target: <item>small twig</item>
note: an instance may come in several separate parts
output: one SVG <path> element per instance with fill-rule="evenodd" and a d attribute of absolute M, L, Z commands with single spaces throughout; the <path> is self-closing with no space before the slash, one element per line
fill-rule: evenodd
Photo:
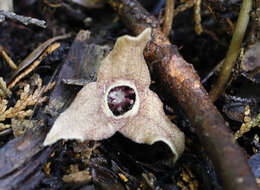
<path fill-rule="evenodd" d="M 23 23 L 24 25 L 33 24 L 43 28 L 46 28 L 46 23 L 45 21 L 34 18 L 28 17 L 23 16 L 15 14 L 14 12 L 11 12 L 0 10 L 0 22 L 3 22 L 4 21 L 6 17 L 12 19 L 14 19 Z"/>
<path fill-rule="evenodd" d="M 207 83 L 207 80 L 211 77 L 217 72 L 219 72 L 223 64 L 224 60 L 222 60 L 207 74 L 201 81 L 201 82 L 203 85 L 206 81 Z"/>
<path fill-rule="evenodd" d="M 42 54 L 43 55 L 40 55 L 38 59 L 33 62 L 30 66 L 28 66 L 26 70 L 16 77 L 13 81 L 8 84 L 8 88 L 10 89 L 14 87 L 16 84 L 17 83 L 23 78 L 34 70 L 48 54 L 54 51 L 58 48 L 60 47 L 60 43 L 57 42 L 53 44 L 46 49 Z"/>
<path fill-rule="evenodd" d="M 55 42 L 59 40 L 65 39 L 70 37 L 72 35 L 70 34 L 66 34 L 58 36 L 57 36 L 50 39 L 41 44 L 35 49 L 19 64 L 17 69 L 16 70 L 12 75 L 8 82 L 8 87 L 12 81 L 16 79 L 15 78 L 27 68 L 31 65 L 43 54 L 45 50 Z"/>
<path fill-rule="evenodd" d="M 166 3 L 165 12 L 165 16 L 163 28 L 163 33 L 166 35 L 164 36 L 168 36 L 171 30 L 172 26 L 174 11 L 174 0 L 167 0 Z"/>
<path fill-rule="evenodd" d="M 10 67 L 11 68 L 14 70 L 18 69 L 17 68 L 16 64 L 13 62 L 13 61 L 4 50 L 1 46 L 0 44 L 0 53 Z"/>
<path fill-rule="evenodd" d="M 224 63 L 217 80 L 209 94 L 210 94 L 210 97 L 213 102 L 216 101 L 216 100 L 223 91 L 225 88 L 225 86 L 230 77 L 233 68 L 236 62 L 236 60 L 239 54 L 242 42 L 243 39 L 246 31 L 249 20 L 249 15 L 252 8 L 252 0 L 243 0 L 242 6 L 239 15 L 238 19 L 232 39 Z"/>
<path fill-rule="evenodd" d="M 201 1 L 203 0 L 196 0 L 195 4 L 194 5 L 194 16 L 195 26 L 195 30 L 196 34 L 200 35 L 203 31 L 203 30 L 201 22 Z"/>
<path fill-rule="evenodd" d="M 176 8 L 174 11 L 174 16 L 178 15 L 179 13 L 185 11 L 185 10 L 194 6 L 195 2 L 194 0 L 189 0 L 187 1 L 185 2 L 187 3 L 182 4 L 177 7 Z"/>

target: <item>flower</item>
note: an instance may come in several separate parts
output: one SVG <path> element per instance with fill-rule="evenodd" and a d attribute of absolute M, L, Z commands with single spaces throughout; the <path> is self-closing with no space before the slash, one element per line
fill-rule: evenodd
<path fill-rule="evenodd" d="M 133 37 L 126 35 L 118 38 L 116 43 L 113 49 L 107 57 L 103 60 L 97 75 L 97 81 L 88 84 L 82 88 L 70 106 L 58 117 L 49 133 L 48 133 L 43 145 L 50 145 L 61 139 L 78 139 L 82 141 L 87 140 L 99 140 L 111 137 L 117 131 L 134 141 L 138 143 L 143 143 L 152 144 L 158 141 L 163 141 L 170 147 L 175 156 L 174 158 L 175 162 L 184 149 L 184 134 L 168 119 L 163 110 L 163 105 L 157 95 L 148 88 L 151 82 L 148 68 L 143 56 L 143 51 L 147 43 L 151 38 L 151 29 L 149 28 L 142 32 L 139 36 Z"/>

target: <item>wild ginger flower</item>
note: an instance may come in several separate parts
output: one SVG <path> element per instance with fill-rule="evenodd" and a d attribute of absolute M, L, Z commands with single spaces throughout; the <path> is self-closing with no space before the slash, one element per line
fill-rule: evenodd
<path fill-rule="evenodd" d="M 49 133 L 44 141 L 44 145 L 50 145 L 61 139 L 78 139 L 82 141 L 87 140 L 99 140 L 111 137 L 114 133 L 118 131 L 125 136 L 138 143 L 143 143 L 152 144 L 158 141 L 163 141 L 170 147 L 175 156 L 174 159 L 175 161 L 184 150 L 184 134 L 168 119 L 163 110 L 163 105 L 157 95 L 148 88 L 151 82 L 149 71 L 143 56 L 143 51 L 147 43 L 151 37 L 151 29 L 147 28 L 137 37 L 125 36 L 119 37 L 111 53 L 103 60 L 97 75 L 97 81 L 88 84 L 82 88 L 70 106 L 58 117 Z"/>

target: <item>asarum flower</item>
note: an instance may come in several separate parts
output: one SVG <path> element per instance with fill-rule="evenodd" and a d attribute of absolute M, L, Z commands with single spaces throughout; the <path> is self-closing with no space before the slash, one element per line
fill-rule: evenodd
<path fill-rule="evenodd" d="M 148 88 L 151 82 L 148 68 L 143 56 L 143 51 L 147 43 L 151 38 L 151 29 L 147 28 L 137 37 L 133 37 L 126 35 L 119 38 L 110 54 L 103 60 L 97 75 L 97 82 L 92 82 L 83 87 L 67 110 L 66 110 L 58 117 L 49 133 L 44 141 L 44 145 L 50 145 L 61 139 L 78 139 L 82 141 L 87 140 L 99 140 L 111 137 L 117 131 L 134 141 L 138 143 L 143 143 L 152 144 L 158 141 L 162 141 L 167 144 L 175 155 L 175 162 L 184 149 L 184 134 L 168 119 L 163 110 L 163 105 L 157 95 Z"/>

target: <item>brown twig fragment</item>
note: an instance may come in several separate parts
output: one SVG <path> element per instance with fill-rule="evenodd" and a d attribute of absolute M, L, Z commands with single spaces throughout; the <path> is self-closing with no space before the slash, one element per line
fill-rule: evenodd
<path fill-rule="evenodd" d="M 172 26 L 174 11 L 174 0 L 167 0 L 166 3 L 165 12 L 165 16 L 163 28 L 163 33 L 166 35 L 164 36 L 168 36 L 171 30 Z"/>
<path fill-rule="evenodd" d="M 236 60 L 239 54 L 241 46 L 247 27 L 249 20 L 250 12 L 252 8 L 252 0 L 243 0 L 243 1 L 239 15 L 235 29 L 229 48 L 223 65 L 218 78 L 212 89 L 209 94 L 210 94 L 210 97 L 213 102 L 216 101 L 220 94 L 224 91 L 226 84 L 230 77 L 233 68 L 236 62 Z"/>
<path fill-rule="evenodd" d="M 8 82 L 8 87 L 12 81 L 15 80 L 16 77 L 23 72 L 24 72 L 24 70 L 32 64 L 33 64 L 33 62 L 39 58 L 50 45 L 59 40 L 61 40 L 70 37 L 70 34 L 65 34 L 63 35 L 57 36 L 50 39 L 41 44 L 35 49 L 21 62 L 16 70 L 12 75 Z"/>
<path fill-rule="evenodd" d="M 174 11 L 174 16 L 178 15 L 179 13 L 185 11 L 185 10 L 194 6 L 195 2 L 194 0 L 189 0 L 187 1 L 185 2 L 187 3 L 182 4 L 177 7 L 176 8 Z"/>
<path fill-rule="evenodd" d="M 203 0 L 196 0 L 194 6 L 194 16 L 195 26 L 195 30 L 196 34 L 200 35 L 203 31 L 202 25 L 201 22 L 201 1 Z"/>
<path fill-rule="evenodd" d="M 0 53 L 10 67 L 14 70 L 18 69 L 17 68 L 16 64 L 13 62 L 13 61 L 4 50 L 1 46 L 0 44 Z"/>
<path fill-rule="evenodd" d="M 201 1 L 203 0 L 189 0 L 187 1 L 183 4 L 179 5 L 174 11 L 174 16 L 175 16 L 181 12 L 182 12 L 189 8 L 193 7 L 194 9 L 194 19 L 195 25 L 194 29 L 196 33 L 196 34 L 200 35 L 203 31 L 202 25 L 201 22 Z"/>
<path fill-rule="evenodd" d="M 17 83 L 23 78 L 36 68 L 47 55 L 55 50 L 60 47 L 60 43 L 57 42 L 53 44 L 46 49 L 38 59 L 34 61 L 31 65 L 26 68 L 26 70 L 16 77 L 12 82 L 8 84 L 8 88 L 10 89 L 14 87 L 16 83 Z"/>
<path fill-rule="evenodd" d="M 151 64 L 150 66 L 152 71 L 156 71 L 159 75 L 160 79 L 172 96 L 176 96 L 180 104 L 185 111 L 191 122 L 196 129 L 198 136 L 214 165 L 220 181 L 225 190 L 257 190 L 258 188 L 253 175 L 249 167 L 245 156 L 235 141 L 234 138 L 221 115 L 211 101 L 206 91 L 200 82 L 200 79 L 193 67 L 184 60 L 178 52 L 178 51 L 163 34 L 156 19 L 152 16 L 135 0 L 110 0 L 109 3 L 117 12 L 128 28 L 138 34 L 148 27 L 153 28 L 153 40 L 144 51 L 146 60 L 156 64 Z"/>

